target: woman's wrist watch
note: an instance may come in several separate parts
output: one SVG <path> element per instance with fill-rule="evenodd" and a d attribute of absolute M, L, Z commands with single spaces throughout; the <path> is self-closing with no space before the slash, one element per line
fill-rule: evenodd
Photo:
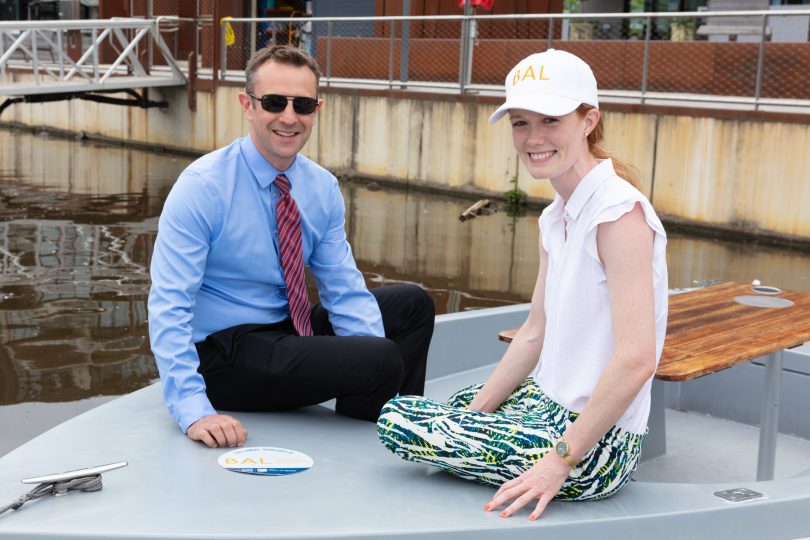
<path fill-rule="evenodd" d="M 561 439 L 555 443 L 554 448 L 557 455 L 566 461 L 566 462 L 572 469 L 576 467 L 579 462 L 577 458 L 570 454 L 570 448 L 567 442 Z"/>

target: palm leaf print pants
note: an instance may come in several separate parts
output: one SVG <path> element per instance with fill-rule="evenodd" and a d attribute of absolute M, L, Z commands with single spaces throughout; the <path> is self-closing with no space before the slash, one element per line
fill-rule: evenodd
<path fill-rule="evenodd" d="M 380 440 L 388 449 L 405 460 L 431 465 L 462 478 L 497 487 L 525 472 L 549 451 L 577 416 L 547 397 L 532 379 L 526 379 L 492 414 L 472 411 L 466 408 L 483 385 L 474 385 L 460 390 L 444 403 L 417 396 L 397 396 L 384 406 L 377 424 Z M 632 476 L 638 464 L 644 436 L 614 426 L 582 459 L 572 471 L 556 498 L 571 500 L 594 500 L 607 497 L 617 492 Z"/>

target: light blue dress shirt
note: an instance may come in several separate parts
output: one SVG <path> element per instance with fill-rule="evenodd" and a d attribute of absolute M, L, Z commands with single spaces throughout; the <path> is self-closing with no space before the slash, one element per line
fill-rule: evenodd
<path fill-rule="evenodd" d="M 195 161 L 182 172 L 166 200 L 161 216 L 151 264 L 152 285 L 148 301 L 150 341 L 163 384 L 163 396 L 169 410 L 184 431 L 199 418 L 216 413 L 206 395 L 204 379 L 197 371 L 200 361 L 194 345 L 216 331 L 242 324 L 266 324 L 279 322 L 290 316 L 285 284 L 280 264 L 275 211 L 280 192 L 273 182 L 279 172 L 261 156 L 249 135 Z M 369 293 L 353 258 L 344 230 L 344 202 L 335 176 L 299 153 L 292 166 L 283 173 L 291 180 L 291 192 L 300 210 L 304 264 L 308 265 L 317 283 L 320 300 L 337 335 L 384 336 L 382 318 L 375 298 Z"/>

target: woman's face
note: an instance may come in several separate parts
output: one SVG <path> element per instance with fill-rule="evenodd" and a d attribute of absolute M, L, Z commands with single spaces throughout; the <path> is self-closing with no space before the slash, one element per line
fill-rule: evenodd
<path fill-rule="evenodd" d="M 572 180 L 578 181 L 590 170 L 592 161 L 588 147 L 587 136 L 596 125 L 599 118 L 599 110 L 591 109 L 584 115 L 576 111 L 560 117 L 552 117 L 521 109 L 510 109 L 509 115 L 512 128 L 513 144 L 526 168 L 534 179 L 548 178 L 552 180 L 572 175 Z"/>

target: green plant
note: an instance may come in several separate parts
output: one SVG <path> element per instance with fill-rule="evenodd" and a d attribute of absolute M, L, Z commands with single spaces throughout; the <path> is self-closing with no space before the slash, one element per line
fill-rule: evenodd
<path fill-rule="evenodd" d="M 506 204 L 509 206 L 514 206 L 516 207 L 525 206 L 527 199 L 527 193 L 520 188 L 516 187 L 505 192 Z"/>
<path fill-rule="evenodd" d="M 694 40 L 695 26 L 695 19 L 691 17 L 675 17 L 670 19 L 668 28 L 670 35 L 670 39 L 673 41 L 690 41 Z"/>
<path fill-rule="evenodd" d="M 689 26 L 694 25 L 695 19 L 691 17 L 675 17 L 670 20 L 671 25 L 680 26 Z"/>
<path fill-rule="evenodd" d="M 564 0 L 563 8 L 564 12 L 571 13 L 580 13 L 581 9 L 581 0 Z"/>
<path fill-rule="evenodd" d="M 514 210 L 524 207 L 526 205 L 528 194 L 518 186 L 518 176 L 514 175 L 511 180 L 512 188 L 504 193 L 504 196 L 506 200 L 507 212 L 510 208 Z"/>

